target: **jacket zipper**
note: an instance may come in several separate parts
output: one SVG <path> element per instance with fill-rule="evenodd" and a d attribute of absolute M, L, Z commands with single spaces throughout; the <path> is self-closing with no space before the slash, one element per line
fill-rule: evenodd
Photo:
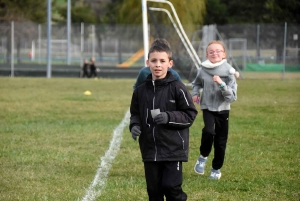
<path fill-rule="evenodd" d="M 147 113 L 146 120 L 146 124 L 150 129 L 150 124 L 148 122 L 148 118 L 149 114 L 148 110 L 149 110 L 147 107 Z"/>
<path fill-rule="evenodd" d="M 153 135 L 155 147 L 155 152 L 154 161 L 156 161 L 157 153 L 157 149 L 155 135 L 155 127 L 153 127 Z"/>
<path fill-rule="evenodd" d="M 153 126 L 153 136 L 155 147 L 155 152 L 154 161 L 158 160 L 157 159 L 157 149 L 155 135 L 155 126 Z M 154 92 L 153 103 L 153 108 L 154 110 L 155 96 L 155 81 L 154 80 L 152 81 L 153 85 Z"/>
<path fill-rule="evenodd" d="M 182 141 L 182 144 L 184 150 L 184 140 L 179 131 L 177 131 L 178 134 Z"/>

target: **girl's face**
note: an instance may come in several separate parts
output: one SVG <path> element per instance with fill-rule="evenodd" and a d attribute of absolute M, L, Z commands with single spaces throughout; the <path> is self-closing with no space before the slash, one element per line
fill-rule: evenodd
<path fill-rule="evenodd" d="M 207 49 L 206 56 L 208 60 L 212 63 L 216 63 L 221 61 L 226 58 L 226 54 L 224 49 L 222 45 L 220 44 L 212 44 L 207 47 Z"/>
<path fill-rule="evenodd" d="M 149 58 L 146 62 L 150 69 L 152 73 L 152 78 L 153 80 L 165 78 L 166 74 L 167 74 L 168 68 L 171 68 L 173 64 L 173 60 L 170 60 L 168 54 L 165 52 L 153 52 L 149 54 Z"/>

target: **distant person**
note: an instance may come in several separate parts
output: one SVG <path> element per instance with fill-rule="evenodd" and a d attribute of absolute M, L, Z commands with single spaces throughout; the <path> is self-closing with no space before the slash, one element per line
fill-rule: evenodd
<path fill-rule="evenodd" d="M 191 95 L 184 84 L 176 79 L 168 69 L 172 67 L 173 63 L 171 50 L 164 39 L 156 39 L 151 46 L 148 55 L 147 65 L 151 71 L 144 82 L 134 90 L 131 101 L 130 110 L 131 115 L 129 129 L 134 140 L 138 139 L 144 167 L 148 195 L 149 201 L 163 201 L 166 196 L 166 200 L 175 201 L 187 201 L 187 194 L 182 190 L 183 175 L 182 174 L 182 163 L 188 161 L 189 139 L 189 128 L 193 123 L 198 113 L 192 101 Z M 160 110 L 156 116 L 153 112 L 155 108 Z"/>
<path fill-rule="evenodd" d="M 221 41 L 211 41 L 206 48 L 206 54 L 207 60 L 202 63 L 195 79 L 192 83 L 193 88 L 192 91 L 193 101 L 197 103 L 200 101 L 200 106 L 203 114 L 204 128 L 202 129 L 202 133 L 200 149 L 200 155 L 194 167 L 194 171 L 198 174 L 203 175 L 207 159 L 214 145 L 214 157 L 212 161 L 212 167 L 209 178 L 217 180 L 221 178 L 221 169 L 223 165 L 225 156 L 226 146 L 228 138 L 230 104 L 237 100 L 237 85 L 235 76 L 238 76 L 232 66 L 227 63 L 225 47 Z M 200 90 L 203 90 L 202 94 L 200 99 Z"/>
<path fill-rule="evenodd" d="M 87 77 L 88 79 L 89 75 L 89 62 L 86 58 L 84 61 L 83 68 L 83 73 L 82 77 Z"/>
<path fill-rule="evenodd" d="M 97 75 L 97 69 L 95 65 L 95 58 L 91 57 L 93 58 L 90 58 L 90 77 L 95 77 L 96 79 Z"/>

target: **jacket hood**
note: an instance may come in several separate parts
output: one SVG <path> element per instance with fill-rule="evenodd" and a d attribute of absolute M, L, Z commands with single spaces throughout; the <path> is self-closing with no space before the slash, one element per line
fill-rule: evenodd
<path fill-rule="evenodd" d="M 203 62 L 202 63 L 201 65 L 207 68 L 214 68 L 218 66 L 219 66 L 225 62 L 227 62 L 226 58 L 225 60 L 224 58 L 222 61 L 216 63 L 212 63 L 208 60 L 207 60 Z"/>
<path fill-rule="evenodd" d="M 168 71 L 166 77 L 161 79 L 154 80 L 155 86 L 162 86 L 168 84 L 168 83 L 176 81 L 176 79 L 172 74 L 170 71 Z M 145 81 L 148 86 L 150 85 L 153 86 L 152 74 L 149 74 L 146 79 Z"/>

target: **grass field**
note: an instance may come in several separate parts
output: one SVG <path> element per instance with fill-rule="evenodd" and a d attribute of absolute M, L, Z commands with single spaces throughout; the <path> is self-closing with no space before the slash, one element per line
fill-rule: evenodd
<path fill-rule="evenodd" d="M 0 85 L 0 200 L 7 201 L 40 201 L 44 200 L 59 201 L 82 200 L 94 179 L 100 163 L 110 145 L 114 130 L 120 123 L 129 107 L 134 79 L 103 79 L 95 80 L 91 79 L 35 78 L 7 78 L 1 77 Z M 286 80 L 238 80 L 238 99 L 232 106 L 230 117 L 230 131 L 225 163 L 222 169 L 222 177 L 220 181 L 212 181 L 208 179 L 212 156 L 209 157 L 205 176 L 200 176 L 194 173 L 193 169 L 195 161 L 199 154 L 199 145 L 203 123 L 199 107 L 199 114 L 191 129 L 189 162 L 184 163 L 184 180 L 183 189 L 188 195 L 188 200 L 201 201 L 242 201 L 247 200 L 276 201 L 300 201 L 300 173 L 299 169 L 300 157 L 300 79 L 288 79 Z M 101 193 L 95 200 L 102 201 L 147 201 L 147 196 L 142 162 L 137 142 L 132 139 L 127 125 L 123 133 L 123 139 L 118 153 L 112 164 L 106 181 Z M 83 93 L 87 90 L 91 91 L 92 95 L 86 97 Z"/>

